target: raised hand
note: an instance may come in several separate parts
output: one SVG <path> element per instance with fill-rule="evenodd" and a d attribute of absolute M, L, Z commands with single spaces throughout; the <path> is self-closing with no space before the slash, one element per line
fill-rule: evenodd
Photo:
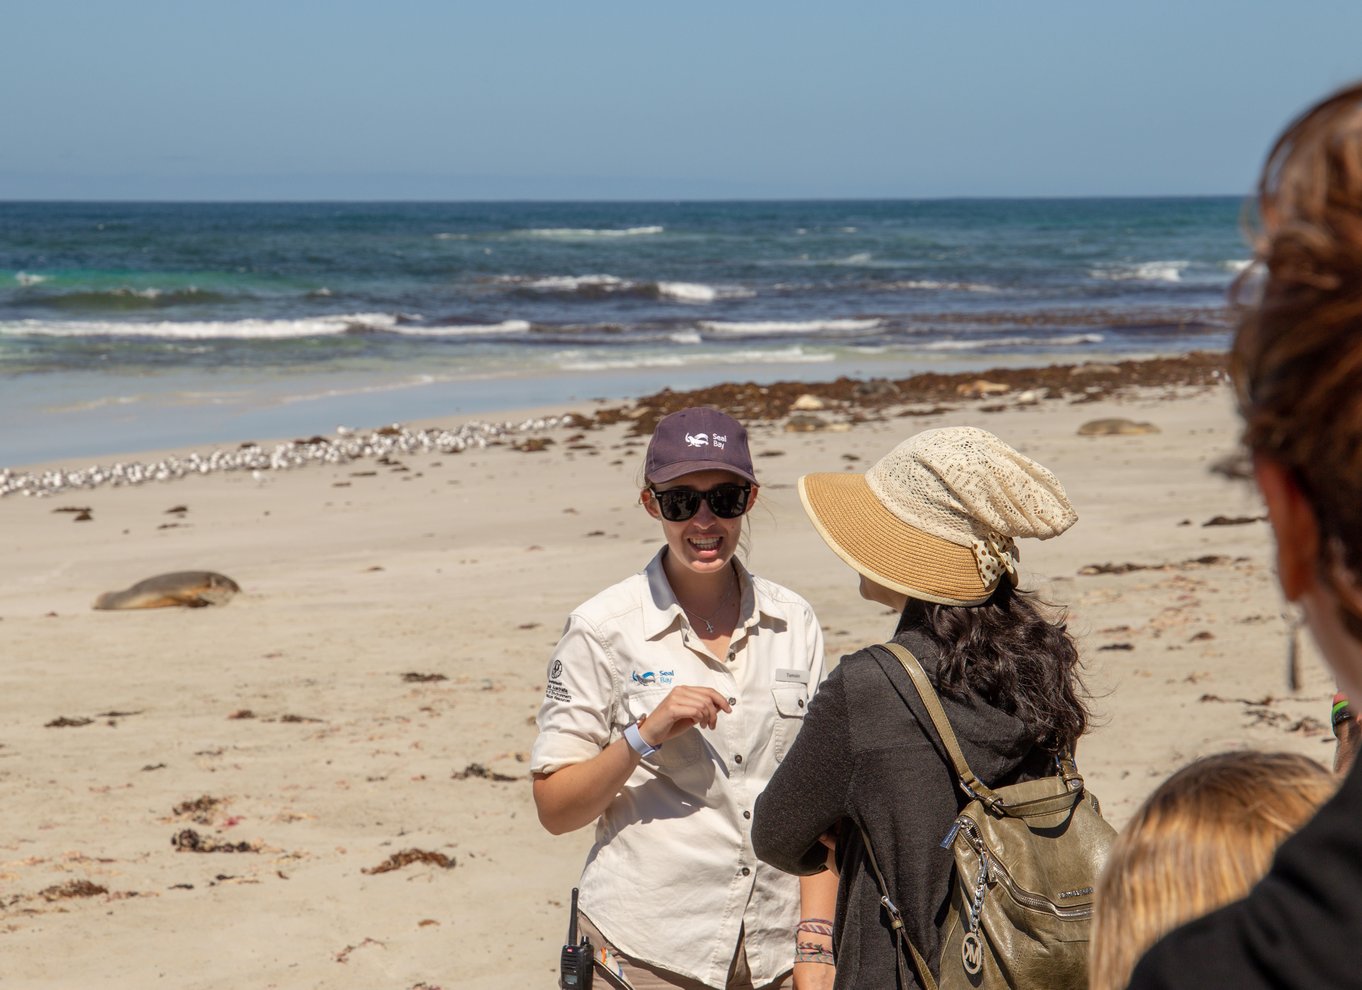
<path fill-rule="evenodd" d="M 714 729 L 720 712 L 731 713 L 732 709 L 726 698 L 711 688 L 676 685 L 650 714 L 639 722 L 639 733 L 651 746 L 660 746 L 694 726 Z"/>

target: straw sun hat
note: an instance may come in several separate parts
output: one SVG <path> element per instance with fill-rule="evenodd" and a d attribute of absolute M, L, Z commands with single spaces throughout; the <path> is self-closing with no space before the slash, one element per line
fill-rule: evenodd
<path fill-rule="evenodd" d="M 834 552 L 858 572 L 881 585 L 920 600 L 951 605 L 977 605 L 987 600 L 1005 573 L 1015 585 L 1018 556 L 1014 539 L 1029 537 L 1047 539 L 1061 534 L 1076 521 L 1076 514 L 1055 475 L 988 432 L 969 426 L 923 431 L 900 444 L 862 475 L 839 473 L 810 474 L 799 478 L 800 499 L 815 527 Z"/>

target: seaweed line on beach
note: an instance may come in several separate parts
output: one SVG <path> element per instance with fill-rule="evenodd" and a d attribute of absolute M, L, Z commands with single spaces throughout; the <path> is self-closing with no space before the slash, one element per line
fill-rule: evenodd
<path fill-rule="evenodd" d="M 923 373 L 901 379 L 840 377 L 828 382 L 727 383 L 689 391 L 664 390 L 631 403 L 601 408 L 591 415 L 573 412 L 515 423 L 474 421 L 454 429 L 437 428 L 413 430 L 397 424 L 362 433 L 340 426 L 334 438 L 318 436 L 279 443 L 268 449 L 253 441 L 232 449 L 174 455 L 152 462 L 119 462 L 73 470 L 51 469 L 36 473 L 0 467 L 0 498 L 16 494 L 45 497 L 71 490 L 170 481 L 221 471 L 249 471 L 261 478 L 266 472 L 293 470 L 315 464 L 341 465 L 368 458 L 387 464 L 393 454 L 435 453 L 454 454 L 510 441 L 526 452 L 539 452 L 546 446 L 523 435 L 563 428 L 587 430 L 626 422 L 632 435 L 647 436 L 661 417 L 692 405 L 712 405 L 748 422 L 771 422 L 788 417 L 805 395 L 858 419 L 896 407 L 929 405 L 1030 391 L 1035 396 L 1078 402 L 1093 401 L 1137 388 L 1210 387 L 1225 381 L 1225 354 L 1195 351 L 1180 356 L 1121 361 L 1113 364 L 1067 364 L 1030 368 L 996 368 L 981 372 Z"/>
<path fill-rule="evenodd" d="M 937 404 L 990 395 L 997 397 L 1029 390 L 1044 393 L 1050 398 L 1086 402 L 1138 388 L 1209 387 L 1225 381 L 1226 356 L 1220 353 L 1196 351 L 1180 356 L 1121 361 L 1111 364 L 1061 364 L 1029 368 L 1004 368 L 954 373 L 922 373 L 901 379 L 855 379 L 844 376 L 828 382 L 782 381 L 763 386 L 753 382 L 724 384 L 688 391 L 664 390 L 628 405 L 596 411 L 593 426 L 630 420 L 630 432 L 640 436 L 650 436 L 658 420 L 672 412 L 695 405 L 713 405 L 744 421 L 773 421 L 786 417 L 805 394 L 854 412 L 879 412 L 895 406 Z"/>

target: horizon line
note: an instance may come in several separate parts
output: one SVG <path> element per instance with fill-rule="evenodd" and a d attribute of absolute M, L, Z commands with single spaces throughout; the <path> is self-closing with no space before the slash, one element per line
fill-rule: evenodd
<path fill-rule="evenodd" d="M 486 204 L 491 205 L 547 204 L 584 205 L 767 203 L 842 203 L 1000 201 L 1074 201 L 1184 199 L 1250 199 L 1252 192 L 1237 193 L 1124 193 L 1069 195 L 1051 194 L 1022 195 L 1008 194 L 968 194 L 905 196 L 811 196 L 695 197 L 587 198 L 570 197 L 458 198 L 344 198 L 330 197 L 308 198 L 243 198 L 39 197 L 0 198 L 0 205 L 42 204 L 46 205 L 95 204 L 162 205 L 335 205 L 339 204 L 446 205 Z"/>

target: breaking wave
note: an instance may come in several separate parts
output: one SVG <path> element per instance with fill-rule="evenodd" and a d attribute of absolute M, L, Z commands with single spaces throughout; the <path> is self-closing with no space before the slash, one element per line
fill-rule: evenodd
<path fill-rule="evenodd" d="M 712 333 L 742 336 L 762 336 L 784 334 L 843 333 L 866 332 L 880 328 L 884 321 L 877 318 L 863 319 L 836 319 L 801 321 L 760 321 L 740 322 L 718 321 L 700 321 L 701 329 Z"/>
<path fill-rule="evenodd" d="M 557 366 L 566 371 L 612 371 L 653 368 L 686 367 L 719 364 L 749 364 L 822 363 L 835 360 L 836 355 L 793 347 L 765 350 L 711 352 L 703 351 L 650 351 L 632 354 L 621 354 L 608 357 L 585 357 L 579 352 L 569 352 L 559 355 Z"/>
<path fill-rule="evenodd" d="M 625 228 L 534 228 L 513 232 L 526 236 L 552 238 L 607 238 L 630 237 L 658 235 L 664 232 L 665 228 L 660 225 L 649 225 Z"/>
<path fill-rule="evenodd" d="M 1095 279 L 1107 281 L 1141 281 L 1177 283 L 1182 281 L 1182 274 L 1191 263 L 1187 261 L 1151 261 L 1149 262 L 1117 265 L 1095 268 L 1090 271 L 1090 276 Z"/>
<path fill-rule="evenodd" d="M 1100 334 L 1074 334 L 1037 337 L 1015 336 L 967 340 L 957 339 L 933 341 L 916 345 L 918 349 L 929 351 L 966 351 L 996 348 L 1031 347 L 1067 347 L 1101 343 L 1105 337 Z"/>
<path fill-rule="evenodd" d="M 608 274 L 552 276 L 530 279 L 507 277 L 498 280 L 518 286 L 519 290 L 539 294 L 547 293 L 576 296 L 587 299 L 600 299 L 618 296 L 671 300 L 679 302 L 701 304 L 713 302 L 720 298 L 739 298 L 752 295 L 751 291 L 737 287 L 718 287 L 700 283 L 673 281 L 636 281 Z"/>
<path fill-rule="evenodd" d="M 24 320 L 0 324 L 0 336 L 17 336 L 194 339 L 274 339 L 337 335 L 350 333 L 394 331 L 398 321 L 397 315 L 380 313 L 358 313 L 335 316 L 323 316 L 289 320 L 190 321 L 172 322 L 52 321 Z"/>

